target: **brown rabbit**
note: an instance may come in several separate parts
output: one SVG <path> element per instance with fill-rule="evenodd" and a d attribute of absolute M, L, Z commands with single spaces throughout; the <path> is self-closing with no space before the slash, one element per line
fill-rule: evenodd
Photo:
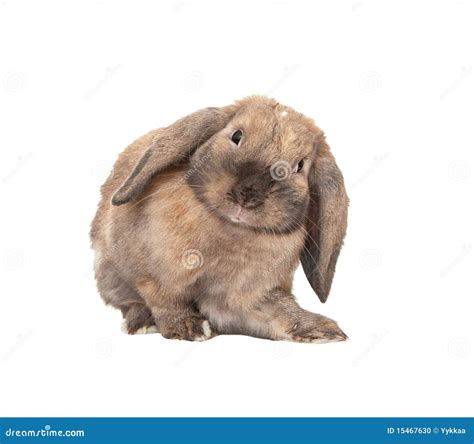
<path fill-rule="evenodd" d="M 253 96 L 221 108 L 206 108 L 181 119 L 170 126 L 150 132 L 131 144 L 119 157 L 110 176 L 102 187 L 102 199 L 91 227 L 91 237 L 96 256 L 95 271 L 99 291 L 104 301 L 121 310 L 128 334 L 159 331 L 166 339 L 205 340 L 217 334 L 242 334 L 271 339 L 304 342 L 329 342 L 346 340 L 346 336 L 333 320 L 301 309 L 291 292 L 293 276 L 300 260 L 309 282 L 323 303 L 327 299 L 346 229 L 348 201 L 342 176 L 322 133 L 310 119 L 269 98 Z"/>

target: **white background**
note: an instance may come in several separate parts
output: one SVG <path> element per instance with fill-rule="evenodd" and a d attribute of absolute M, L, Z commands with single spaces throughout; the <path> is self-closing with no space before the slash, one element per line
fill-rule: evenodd
<path fill-rule="evenodd" d="M 296 416 L 473 415 L 473 228 L 474 8 L 469 1 L 422 2 L 332 1 L 111 1 L 45 2 L 2 0 L 0 4 L 0 342 L 0 415 L 175 416 L 239 415 Z M 99 197 L 99 189 L 119 152 L 138 136 L 204 106 L 221 106 L 253 93 L 266 94 L 314 118 L 325 132 L 345 177 L 351 201 L 349 230 L 328 303 L 321 305 L 299 270 L 294 290 L 303 306 L 336 319 L 350 337 L 350 342 L 324 345 L 280 343 L 239 336 L 220 337 L 198 344 L 165 340 L 158 335 L 127 336 L 120 332 L 120 313 L 104 306 L 95 289 L 88 231 Z"/>

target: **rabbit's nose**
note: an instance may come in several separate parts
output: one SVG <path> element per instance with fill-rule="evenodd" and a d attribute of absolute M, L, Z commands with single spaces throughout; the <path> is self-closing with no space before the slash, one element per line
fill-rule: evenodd
<path fill-rule="evenodd" d="M 259 206 L 263 203 L 263 199 L 259 191 L 253 187 L 249 186 L 239 186 L 234 188 L 230 194 L 231 198 L 238 204 L 247 209 L 251 209 L 255 208 Z"/>

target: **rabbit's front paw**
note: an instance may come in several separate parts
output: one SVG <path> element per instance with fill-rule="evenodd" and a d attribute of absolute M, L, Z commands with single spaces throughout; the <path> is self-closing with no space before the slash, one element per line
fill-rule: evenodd
<path fill-rule="evenodd" d="M 214 336 L 208 320 L 199 315 L 190 315 L 190 316 L 176 320 L 160 328 L 163 337 L 170 339 L 175 339 L 193 341 L 204 341 Z"/>
<path fill-rule="evenodd" d="M 309 316 L 305 316 L 296 322 L 288 332 L 288 339 L 294 342 L 319 343 L 337 342 L 347 340 L 347 336 L 339 327 L 336 322 L 323 316 L 311 313 L 308 313 Z"/>

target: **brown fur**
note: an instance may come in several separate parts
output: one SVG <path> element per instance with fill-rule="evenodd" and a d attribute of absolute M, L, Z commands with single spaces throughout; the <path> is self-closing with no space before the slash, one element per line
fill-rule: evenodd
<path fill-rule="evenodd" d="M 209 321 L 213 334 L 237 333 L 272 339 L 285 339 L 306 342 L 343 341 L 346 337 L 333 320 L 306 311 L 298 306 L 291 292 L 292 278 L 300 260 L 308 279 L 322 301 L 327 299 L 346 227 L 348 201 L 342 177 L 322 133 L 310 119 L 271 99 L 253 96 L 223 108 L 208 108 L 192 114 L 165 128 L 152 131 L 130 145 L 119 157 L 110 176 L 101 188 L 102 198 L 91 228 L 92 245 L 96 253 L 95 269 L 98 288 L 104 300 L 122 310 L 130 333 L 154 323 L 165 337 L 192 340 L 207 339 L 210 335 L 203 321 Z M 273 167 L 281 161 L 295 170 L 283 180 L 275 179 Z M 243 136 L 237 147 L 231 140 L 236 130 L 243 130 Z"/>

